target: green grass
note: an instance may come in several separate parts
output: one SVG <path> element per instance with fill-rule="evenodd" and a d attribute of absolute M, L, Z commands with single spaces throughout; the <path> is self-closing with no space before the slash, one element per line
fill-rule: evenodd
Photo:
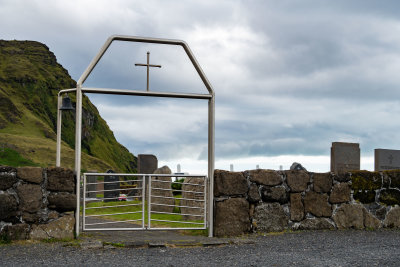
<path fill-rule="evenodd" d="M 23 157 L 16 151 L 12 149 L 8 148 L 1 148 L 0 146 L 0 165 L 13 166 L 11 167 L 31 166 L 38 166 L 40 165 L 30 160 Z"/>
<path fill-rule="evenodd" d="M 86 209 L 86 215 L 105 215 L 101 218 L 118 221 L 133 220 L 140 220 L 142 217 L 142 213 L 127 214 L 115 215 L 110 216 L 105 214 L 111 214 L 117 213 L 134 212 L 142 211 L 142 205 L 135 206 L 119 207 L 114 207 L 111 206 L 134 204 L 141 204 L 141 201 L 125 201 L 121 202 L 93 202 L 86 205 L 86 207 L 97 207 L 110 206 L 112 207 L 107 208 L 99 209 Z M 174 214 L 163 214 L 151 213 L 151 219 L 172 221 L 189 222 L 185 220 L 177 211 L 178 207 L 174 207 Z M 200 227 L 201 225 L 185 223 L 177 223 L 167 222 L 151 221 L 152 227 L 173 227 L 177 228 Z M 145 206 L 145 223 L 147 226 L 148 218 L 148 214 L 147 210 L 148 206 L 146 201 Z M 190 222 L 200 223 L 203 221 L 191 221 Z M 142 222 L 134 222 L 133 223 L 139 224 Z M 176 200 L 176 203 L 179 203 L 179 200 Z"/>

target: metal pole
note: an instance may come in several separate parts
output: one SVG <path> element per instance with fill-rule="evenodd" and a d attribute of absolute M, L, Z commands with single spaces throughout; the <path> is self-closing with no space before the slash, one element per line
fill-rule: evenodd
<path fill-rule="evenodd" d="M 61 104 L 62 100 L 61 94 L 58 94 L 58 98 L 57 115 L 57 136 L 56 155 L 56 167 L 60 167 L 61 149 L 61 132 L 62 116 L 62 112 L 60 109 Z"/>
<path fill-rule="evenodd" d="M 149 181 L 148 182 L 148 201 L 147 199 L 148 203 L 148 224 L 147 229 L 151 229 L 151 186 L 152 176 L 148 176 L 146 178 L 148 177 Z"/>
<path fill-rule="evenodd" d="M 76 185 L 76 193 L 77 203 L 75 215 L 76 219 L 76 237 L 80 236 L 79 235 L 79 226 L 80 204 L 80 182 L 81 160 L 81 139 L 82 117 L 82 94 L 81 85 L 78 83 L 76 93 L 76 123 L 75 146 L 75 163 Z"/>
<path fill-rule="evenodd" d="M 145 91 L 149 91 L 149 77 L 150 61 L 150 52 L 147 52 L 147 88 L 146 86 L 147 90 Z"/>
<path fill-rule="evenodd" d="M 145 175 L 143 175 L 142 178 L 142 200 L 141 198 L 142 202 L 142 229 L 145 229 Z"/>
<path fill-rule="evenodd" d="M 209 223 L 209 237 L 213 237 L 213 229 L 214 207 L 214 170 L 215 150 L 214 152 L 215 132 L 215 96 L 213 92 L 212 97 L 209 101 L 209 105 L 208 116 L 209 114 L 208 123 L 208 164 L 209 198 L 209 217 L 208 215 Z"/>

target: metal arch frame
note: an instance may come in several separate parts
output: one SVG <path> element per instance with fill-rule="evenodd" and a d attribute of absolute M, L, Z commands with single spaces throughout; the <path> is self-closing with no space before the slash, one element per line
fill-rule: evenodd
<path fill-rule="evenodd" d="M 57 145 L 56 166 L 60 167 L 61 149 L 61 120 L 62 114 L 60 110 L 61 102 L 61 96 L 63 93 L 76 91 L 76 121 L 75 144 L 75 159 L 76 187 L 77 206 L 76 209 L 76 223 L 75 228 L 77 237 L 79 235 L 80 193 L 81 152 L 82 118 L 82 93 L 98 93 L 103 94 L 132 95 L 158 97 L 183 98 L 200 99 L 208 99 L 208 156 L 209 206 L 208 227 L 209 237 L 213 236 L 213 205 L 214 170 L 215 150 L 214 146 L 215 140 L 215 93 L 210 83 L 186 42 L 181 40 L 153 38 L 121 35 L 112 35 L 106 41 L 79 79 L 76 88 L 61 90 L 58 94 L 57 132 Z M 82 86 L 113 41 L 122 41 L 146 43 L 174 45 L 181 46 L 184 50 L 192 63 L 207 89 L 209 94 L 196 94 L 174 93 L 143 91 L 103 88 L 84 88 Z"/>

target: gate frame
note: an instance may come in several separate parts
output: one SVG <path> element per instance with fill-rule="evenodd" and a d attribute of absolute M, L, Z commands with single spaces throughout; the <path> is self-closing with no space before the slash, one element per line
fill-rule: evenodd
<path fill-rule="evenodd" d="M 83 173 L 83 187 L 82 194 L 83 192 L 82 223 L 82 231 L 123 231 L 130 230 L 128 231 L 151 230 L 203 230 L 207 228 L 207 181 L 208 179 L 206 175 L 186 175 L 182 174 L 178 175 L 174 174 L 136 174 L 114 173 Z M 90 176 L 121 176 L 140 177 L 142 178 L 141 198 L 142 214 L 141 227 L 127 228 L 86 228 L 86 203 L 87 185 L 88 185 L 86 177 Z M 197 224 L 202 225 L 202 227 L 151 227 L 151 221 L 158 221 L 150 218 L 152 213 L 151 206 L 153 203 L 151 194 L 153 177 L 161 177 L 202 178 L 204 179 L 202 193 L 204 194 L 203 199 L 204 203 L 203 214 L 198 216 L 203 216 L 203 223 L 180 222 L 178 223 Z M 146 227 L 145 216 L 146 212 L 145 210 L 146 200 L 147 202 L 147 214 L 148 218 Z M 148 187 L 145 186 L 147 178 L 148 180 Z M 116 183 L 114 182 L 103 182 L 103 184 L 110 183 Z M 146 190 L 148 190 L 148 195 L 146 199 Z M 100 192 L 96 189 L 97 190 L 88 192 Z M 182 184 L 191 184 L 182 182 Z M 171 222 L 178 222 L 176 221 L 168 221 Z M 179 214 L 178 212 L 173 214 Z M 97 182 L 93 184 L 97 184 Z"/>
<path fill-rule="evenodd" d="M 208 233 L 209 238 L 213 236 L 213 216 L 214 202 L 213 198 L 214 176 L 215 146 L 215 93 L 209 81 L 186 42 L 181 40 L 119 35 L 112 35 L 106 41 L 79 79 L 75 88 L 60 90 L 58 94 L 57 127 L 56 167 L 60 167 L 61 151 L 61 114 L 60 108 L 63 93 L 72 92 L 76 92 L 75 151 L 75 164 L 77 205 L 75 213 L 76 222 L 75 223 L 75 228 L 76 238 L 79 234 L 80 194 L 81 151 L 82 121 L 82 93 L 114 94 L 117 95 L 131 95 L 157 97 L 179 98 L 202 99 L 208 100 L 208 186 L 209 190 Z M 158 92 L 120 89 L 100 88 L 85 88 L 82 86 L 113 41 L 121 41 L 172 45 L 181 46 L 184 50 L 192 63 L 201 79 L 208 90 L 208 94 L 175 93 L 169 92 Z"/>

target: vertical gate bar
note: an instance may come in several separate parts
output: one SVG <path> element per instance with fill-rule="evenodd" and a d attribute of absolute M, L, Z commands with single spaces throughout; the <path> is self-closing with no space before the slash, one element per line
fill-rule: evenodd
<path fill-rule="evenodd" d="M 83 208 L 82 213 L 83 211 L 82 218 L 83 222 L 82 223 L 82 230 L 84 231 L 86 230 L 85 223 L 85 216 L 86 200 L 86 173 L 84 173 L 83 176 Z"/>
<path fill-rule="evenodd" d="M 142 194 L 141 198 L 142 202 L 142 229 L 145 229 L 145 175 L 143 175 L 142 180 Z"/>
<path fill-rule="evenodd" d="M 148 186 L 148 229 L 151 229 L 151 188 L 152 176 L 147 176 L 149 177 Z"/>

